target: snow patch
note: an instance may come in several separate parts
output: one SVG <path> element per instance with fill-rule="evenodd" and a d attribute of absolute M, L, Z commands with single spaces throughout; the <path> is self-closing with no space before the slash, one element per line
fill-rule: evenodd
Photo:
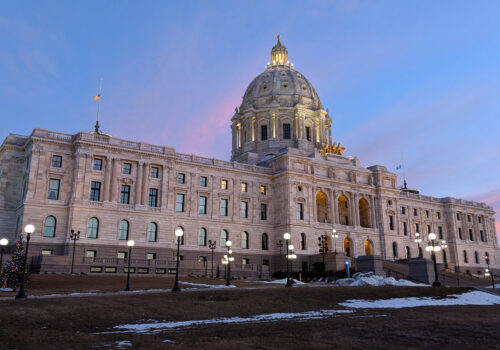
<path fill-rule="evenodd" d="M 338 285 L 343 286 L 427 286 L 429 285 L 416 283 L 403 279 L 397 280 L 393 277 L 385 277 L 373 274 L 372 272 L 362 273 L 358 272 L 353 275 L 353 278 L 348 278 L 340 279 L 336 281 Z"/>
<path fill-rule="evenodd" d="M 14 290 L 11 288 L 0 288 L 0 291 L 3 292 L 11 292 Z"/>
<path fill-rule="evenodd" d="M 285 284 L 287 283 L 287 279 L 286 278 L 284 279 L 268 281 L 255 281 L 259 283 L 272 284 Z M 305 283 L 295 279 L 293 279 L 293 283 L 299 285 L 301 285 L 305 284 Z"/>
<path fill-rule="evenodd" d="M 179 281 L 179 284 L 194 286 L 202 287 L 207 288 L 216 288 L 214 289 L 221 288 L 234 288 L 237 286 L 231 285 L 228 286 L 224 285 L 211 285 L 207 284 L 195 283 L 189 282 Z"/>
<path fill-rule="evenodd" d="M 319 311 L 313 311 L 297 313 L 280 313 L 264 314 L 247 317 L 238 317 L 218 318 L 202 320 L 195 320 L 171 322 L 152 323 L 132 324 L 117 325 L 113 328 L 119 331 L 115 333 L 135 332 L 138 333 L 148 333 L 181 328 L 217 324 L 242 323 L 248 323 L 269 322 L 289 320 L 298 320 L 319 319 L 334 316 L 338 314 L 349 314 L 355 312 L 351 310 L 321 310 Z M 104 332 L 96 334 L 106 334 L 111 332 Z"/>
<path fill-rule="evenodd" d="M 124 341 L 117 341 L 115 342 L 117 347 L 121 348 L 122 347 L 131 347 L 132 345 L 131 341 L 127 340 L 122 340 Z"/>
<path fill-rule="evenodd" d="M 450 295 L 446 298 L 428 297 L 418 297 L 398 298 L 374 300 L 352 299 L 338 304 L 350 308 L 360 309 L 367 308 L 403 308 L 429 306 L 445 306 L 468 305 L 491 305 L 500 304 L 500 296 L 498 296 L 479 291 L 473 291 L 462 294 Z"/>

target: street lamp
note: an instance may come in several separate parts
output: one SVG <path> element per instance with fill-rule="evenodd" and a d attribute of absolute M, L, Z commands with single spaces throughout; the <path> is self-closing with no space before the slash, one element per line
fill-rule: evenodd
<path fill-rule="evenodd" d="M 279 248 L 279 272 L 281 276 L 282 265 L 281 267 L 281 255 L 283 244 L 282 240 L 279 240 L 276 244 Z"/>
<path fill-rule="evenodd" d="M 289 241 L 291 237 L 290 233 L 284 233 L 283 237 L 284 237 L 286 243 L 287 251 L 286 257 L 287 261 L 287 279 L 285 287 L 290 287 L 292 286 L 292 282 L 290 277 L 289 258 Z"/>
<path fill-rule="evenodd" d="M 418 246 L 418 250 L 417 254 L 418 258 L 421 258 L 420 249 L 420 242 L 422 242 L 422 240 L 420 234 L 421 233 L 416 232 L 415 234 L 415 238 L 416 237 L 414 241 L 416 242 Z"/>
<path fill-rule="evenodd" d="M 70 232 L 71 232 L 70 239 L 73 240 L 73 250 L 72 259 L 71 270 L 70 274 L 74 274 L 74 261 L 76 246 L 76 241 L 79 240 L 80 232 L 81 231 L 77 231 L 77 234 L 72 228 Z"/>
<path fill-rule="evenodd" d="M 296 259 L 297 256 L 296 255 L 293 251 L 294 249 L 294 247 L 291 243 L 288 247 L 289 253 L 288 257 L 290 260 L 290 268 L 291 280 L 291 284 L 295 283 L 293 279 L 293 260 Z"/>
<path fill-rule="evenodd" d="M 210 239 L 208 242 L 209 243 L 208 246 L 210 250 L 211 248 L 211 278 L 213 278 L 213 271 L 214 255 L 214 251 L 216 248 L 216 241 L 213 241 L 213 243 Z"/>
<path fill-rule="evenodd" d="M 3 268 L 2 262 L 3 264 L 3 258 L 4 248 L 8 243 L 8 239 L 4 238 L 0 239 L 0 276 L 1 274 L 3 269 L 2 266 Z"/>
<path fill-rule="evenodd" d="M 23 270 L 20 289 L 17 295 L 16 294 L 16 299 L 22 298 L 26 298 L 25 289 L 25 276 L 27 272 L 26 270 L 29 246 L 30 236 L 35 230 L 35 226 L 31 224 L 27 224 L 24 229 L 27 234 L 26 239 L 26 248 L 24 256 L 23 269 Z"/>
<path fill-rule="evenodd" d="M 134 240 L 129 240 L 127 243 L 128 248 L 129 246 L 128 257 L 128 262 L 127 275 L 127 279 L 126 286 L 124 290 L 126 291 L 130 291 L 130 272 L 131 266 L 130 268 L 131 262 L 131 254 L 132 248 L 135 244 Z"/>
<path fill-rule="evenodd" d="M 332 232 L 332 236 L 331 236 L 334 242 L 334 252 L 336 255 L 336 240 L 338 237 L 338 235 L 336 229 L 333 229 Z"/>
<path fill-rule="evenodd" d="M 231 248 L 230 247 L 232 246 L 232 242 L 229 240 L 228 239 L 225 243 L 226 246 L 228 250 L 227 259 L 226 257 L 227 265 L 226 283 L 226 287 L 230 285 L 230 262 L 234 260 L 235 259 L 231 256 L 232 252 Z"/>
<path fill-rule="evenodd" d="M 182 228 L 178 227 L 175 232 L 175 236 L 177 237 L 177 247 L 176 266 L 176 272 L 175 281 L 174 285 L 172 289 L 172 292 L 176 292 L 180 291 L 180 289 L 178 285 L 178 277 L 180 258 L 180 249 L 181 239 L 184 233 Z"/>
<path fill-rule="evenodd" d="M 486 277 L 491 276 L 492 284 L 492 288 L 496 288 L 495 287 L 494 277 L 492 272 L 490 272 L 490 268 L 489 257 L 488 255 L 485 255 L 485 259 L 487 264 L 487 269 L 485 271 L 485 275 Z"/>
<path fill-rule="evenodd" d="M 432 285 L 433 286 L 441 286 L 441 284 L 438 279 L 438 276 L 436 258 L 435 253 L 441 250 L 441 246 L 437 240 L 436 242 L 436 235 L 433 233 L 429 233 L 428 237 L 429 237 L 430 241 L 427 247 L 426 246 L 426 251 L 431 252 L 431 256 L 433 261 L 435 276 L 435 280 Z M 445 245 L 446 247 L 446 242 Z"/>

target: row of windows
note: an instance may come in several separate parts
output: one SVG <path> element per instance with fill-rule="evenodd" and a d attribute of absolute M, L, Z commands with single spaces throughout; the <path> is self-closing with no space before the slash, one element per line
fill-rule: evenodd
<path fill-rule="evenodd" d="M 469 233 L 468 237 L 470 241 L 475 241 L 475 239 L 474 234 L 472 229 L 469 229 Z M 486 237 L 483 230 L 481 230 L 479 231 L 480 235 L 480 239 L 482 242 L 486 242 Z M 459 227 L 458 230 L 458 236 L 460 240 L 465 240 L 461 227 Z"/>
<path fill-rule="evenodd" d="M 469 223 L 473 222 L 473 216 L 471 214 L 467 214 L 467 222 L 469 222 Z M 463 214 L 459 212 L 456 213 L 457 217 L 457 221 L 461 221 Z M 483 219 L 482 216 L 479 216 L 477 217 L 478 223 L 482 223 Z"/>
<path fill-rule="evenodd" d="M 185 184 L 185 174 L 183 173 L 178 173 L 177 179 L 177 183 L 180 184 Z M 205 176 L 201 176 L 200 179 L 200 187 L 207 187 L 208 185 L 208 178 Z M 223 190 L 227 190 L 229 182 L 225 179 L 221 179 L 220 182 L 220 188 Z M 241 192 L 248 192 L 248 183 L 242 181 L 241 186 Z M 267 191 L 266 189 L 266 185 L 260 185 L 260 194 L 265 195 L 266 195 Z"/>
<path fill-rule="evenodd" d="M 291 139 L 291 125 L 287 123 L 283 124 L 283 139 Z M 268 139 L 268 126 L 266 125 L 261 125 L 261 140 L 264 141 Z M 305 128 L 306 135 L 306 139 L 311 142 L 311 130 L 310 126 Z"/>
<path fill-rule="evenodd" d="M 474 259 L 476 264 L 479 264 L 480 262 L 479 255 L 477 251 L 475 251 L 474 254 Z M 468 255 L 466 250 L 464 250 L 463 253 L 464 263 L 468 263 Z M 488 252 L 485 252 L 484 261 L 486 264 L 489 259 L 489 255 Z"/>
<path fill-rule="evenodd" d="M 402 206 L 401 209 L 401 213 L 402 215 L 406 215 L 406 207 Z M 426 218 L 430 218 L 430 212 L 429 210 L 425 210 L 424 213 Z M 418 216 L 418 210 L 417 208 L 413 208 L 413 216 Z M 441 219 L 441 212 L 437 211 L 439 212 L 436 212 L 436 219 L 439 220 Z"/>

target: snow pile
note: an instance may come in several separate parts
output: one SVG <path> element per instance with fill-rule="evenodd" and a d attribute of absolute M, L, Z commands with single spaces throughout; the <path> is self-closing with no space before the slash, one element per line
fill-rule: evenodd
<path fill-rule="evenodd" d="M 467 305 L 491 305 L 500 304 L 500 297 L 492 294 L 479 291 L 472 291 L 463 294 L 451 295 L 445 298 L 431 297 L 418 297 L 398 298 L 374 300 L 370 300 L 354 299 L 339 303 L 339 305 L 351 308 L 401 308 L 431 306 L 444 306 Z"/>
<path fill-rule="evenodd" d="M 284 279 L 268 281 L 255 281 L 259 283 L 276 284 L 285 284 L 287 283 L 287 279 L 286 278 Z M 295 279 L 293 279 L 293 284 L 301 285 L 305 283 Z"/>
<path fill-rule="evenodd" d="M 0 292 L 11 292 L 14 290 L 11 288 L 0 288 Z"/>
<path fill-rule="evenodd" d="M 124 347 L 131 347 L 132 345 L 132 343 L 128 340 L 125 340 L 121 341 L 117 341 L 115 342 L 117 347 L 119 348 Z"/>
<path fill-rule="evenodd" d="M 296 313 L 282 313 L 262 314 L 249 317 L 235 317 L 217 318 L 202 320 L 179 321 L 152 323 L 128 324 L 118 325 L 113 328 L 119 331 L 115 332 L 111 332 L 95 333 L 98 334 L 121 333 L 135 332 L 138 333 L 153 333 L 167 330 L 198 326 L 218 324 L 243 323 L 252 323 L 269 322 L 289 320 L 300 320 L 319 319 L 334 316 L 338 314 L 352 314 L 354 310 L 322 310 L 318 311 L 312 311 Z"/>
<path fill-rule="evenodd" d="M 225 286 L 227 285 L 213 285 L 197 283 L 188 282 L 182 281 L 177 282 L 180 284 L 192 286 L 207 288 L 233 288 L 237 287 L 233 285 Z"/>
<path fill-rule="evenodd" d="M 371 272 L 364 273 L 358 272 L 353 275 L 353 278 L 349 278 L 341 279 L 337 280 L 337 284 L 341 286 L 426 286 L 428 285 L 415 283 L 407 280 L 402 279 L 398 280 L 392 277 L 385 277 L 376 275 Z"/>

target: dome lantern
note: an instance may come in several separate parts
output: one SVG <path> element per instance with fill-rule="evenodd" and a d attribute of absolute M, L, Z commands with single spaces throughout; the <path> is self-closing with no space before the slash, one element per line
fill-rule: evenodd
<path fill-rule="evenodd" d="M 288 59 L 288 52 L 285 46 L 282 45 L 280 39 L 280 35 L 278 35 L 277 38 L 277 44 L 272 48 L 271 53 L 271 61 L 273 66 L 278 65 L 289 64 Z"/>

